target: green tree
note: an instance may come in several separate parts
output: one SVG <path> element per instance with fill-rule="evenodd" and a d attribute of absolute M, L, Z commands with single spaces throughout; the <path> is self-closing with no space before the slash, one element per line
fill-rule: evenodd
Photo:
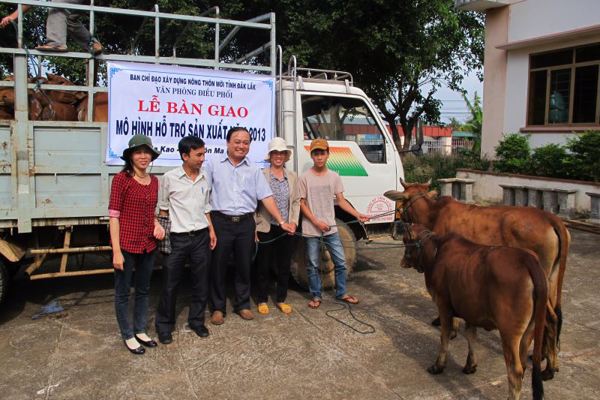
<path fill-rule="evenodd" d="M 221 17 L 246 20 L 271 11 L 276 12 L 277 26 L 277 40 L 285 50 L 285 62 L 291 54 L 296 54 L 300 65 L 349 71 L 353 74 L 356 82 L 373 100 L 390 126 L 395 142 L 399 145 L 401 135 L 405 135 L 404 149 L 411 147 L 411 133 L 419 121 L 426 123 L 439 123 L 441 101 L 436 98 L 436 91 L 443 84 L 458 91 L 462 80 L 468 71 L 481 69 L 483 54 L 483 17 L 476 13 L 459 11 L 454 8 L 454 0 L 425 0 L 403 1 L 379 0 L 218 0 L 209 5 L 221 6 Z M 153 36 L 154 26 L 151 18 L 105 15 L 97 14 L 97 35 L 109 52 L 119 54 L 154 54 Z M 174 22 L 161 24 L 161 55 L 172 55 L 172 46 L 177 43 L 177 56 L 207 58 L 213 51 L 213 32 L 208 25 L 196 24 L 191 27 L 184 23 Z M 233 60 L 267 41 L 269 36 L 243 29 L 221 58 Z M 160 10 L 167 12 L 197 15 L 209 8 L 208 0 L 157 0 Z M 52 61 L 55 69 L 77 81 L 83 81 L 85 67 L 83 62 L 73 66 L 55 57 Z M 129 9 L 150 10 L 151 3 L 140 0 L 101 0 L 95 4 Z M 36 28 L 28 24 L 27 34 L 33 43 L 40 42 L 43 35 L 43 23 L 39 20 Z M 221 38 L 232 28 L 222 25 Z M 251 62 L 261 62 L 265 58 L 255 57 Z M 403 129 L 401 133 L 397 127 L 399 123 Z"/>
<path fill-rule="evenodd" d="M 474 94 L 474 97 L 472 103 L 463 92 L 463 98 L 466 104 L 470 114 L 469 118 L 463 126 L 463 129 L 476 135 L 474 142 L 473 148 L 473 152 L 480 153 L 481 145 L 482 123 L 483 115 L 483 111 L 481 105 L 481 100 L 476 91 Z"/>
<path fill-rule="evenodd" d="M 413 131 L 419 120 L 428 123 L 439 122 L 441 102 L 435 96 L 437 90 L 443 83 L 458 91 L 464 75 L 471 70 L 480 69 L 483 56 L 483 18 L 476 13 L 459 11 L 454 8 L 454 0 L 423 0 L 407 1 L 373 0 L 298 0 L 259 1 L 243 1 L 245 7 L 233 16 L 247 18 L 271 10 L 276 12 L 278 42 L 284 46 L 286 60 L 292 54 L 296 55 L 300 64 L 321 68 L 351 71 L 356 82 L 373 100 L 390 126 L 396 143 L 400 144 L 400 136 Z M 405 136 L 404 149 L 411 147 L 411 134 Z M 402 127 L 402 133 L 396 128 L 399 123 Z"/>
<path fill-rule="evenodd" d="M 446 126 L 451 128 L 455 131 L 459 131 L 462 130 L 463 126 L 463 123 L 456 118 L 455 117 L 451 117 L 449 121 L 446 125 Z"/>

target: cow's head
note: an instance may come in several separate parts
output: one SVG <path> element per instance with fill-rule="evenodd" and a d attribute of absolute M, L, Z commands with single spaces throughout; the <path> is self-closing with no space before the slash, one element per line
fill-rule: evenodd
<path fill-rule="evenodd" d="M 433 233 L 421 225 L 415 224 L 407 224 L 405 227 L 403 237 L 403 242 L 405 246 L 405 252 L 400 264 L 404 268 L 414 268 L 420 273 L 424 273 L 424 246 L 426 241 L 430 241 Z"/>
<path fill-rule="evenodd" d="M 406 222 L 412 222 L 415 220 L 409 216 L 410 212 L 409 209 L 414 201 L 421 197 L 426 197 L 432 199 L 437 197 L 438 192 L 434 190 L 430 190 L 431 179 L 425 183 L 407 183 L 400 177 L 400 182 L 405 191 L 388 190 L 384 194 L 385 197 L 396 202 L 396 209 L 401 211 L 402 219 Z"/>
<path fill-rule="evenodd" d="M 10 87 L 0 87 L 0 106 L 13 108 L 15 103 L 15 101 L 14 88 Z M 7 81 L 14 81 L 14 76 L 8 76 L 8 77 L 3 80 Z"/>

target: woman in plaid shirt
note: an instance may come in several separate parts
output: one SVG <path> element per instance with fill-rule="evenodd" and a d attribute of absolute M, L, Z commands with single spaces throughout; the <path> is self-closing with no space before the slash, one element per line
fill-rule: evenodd
<path fill-rule="evenodd" d="M 161 154 L 153 148 L 151 138 L 141 135 L 135 135 L 130 141 L 121 158 L 125 161 L 125 168 L 113 178 L 109 204 L 110 232 L 113 254 L 113 264 L 115 271 L 115 306 L 117 319 L 121 335 L 128 350 L 135 354 L 143 354 L 146 350 L 141 346 L 154 347 L 158 344 L 146 334 L 150 281 L 153 268 L 157 244 L 156 241 L 164 238 L 165 232 L 157 220 L 155 214 L 158 196 L 158 179 L 147 172 L 148 166 Z M 134 269 L 135 269 L 135 300 L 132 330 L 128 316 L 129 292 Z"/>

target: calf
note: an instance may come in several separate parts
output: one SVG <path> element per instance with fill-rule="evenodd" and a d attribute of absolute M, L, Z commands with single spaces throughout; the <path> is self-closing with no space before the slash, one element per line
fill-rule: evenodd
<path fill-rule="evenodd" d="M 519 399 L 528 349 L 534 337 L 532 383 L 534 399 L 543 399 L 543 387 L 541 370 L 542 344 L 548 302 L 547 281 L 537 256 L 532 251 L 511 247 L 478 245 L 456 234 L 438 236 L 418 224 L 406 229 L 403 238 L 406 248 L 401 266 L 424 272 L 427 289 L 438 308 L 441 324 L 441 347 L 435 364 L 428 368 L 428 372 L 439 375 L 445 368 L 450 331 L 455 317 L 465 319 L 469 352 L 463 372 L 468 374 L 476 371 L 476 361 L 474 351 L 474 342 L 476 335 L 476 327 L 482 327 L 488 330 L 498 329 L 501 337 L 509 385 L 509 399 Z"/>

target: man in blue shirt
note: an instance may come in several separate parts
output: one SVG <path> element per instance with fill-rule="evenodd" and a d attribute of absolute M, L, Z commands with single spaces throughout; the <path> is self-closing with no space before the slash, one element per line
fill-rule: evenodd
<path fill-rule="evenodd" d="M 286 232 L 293 233 L 295 228 L 287 223 L 280 214 L 269 185 L 260 169 L 247 156 L 250 148 L 251 138 L 249 132 L 244 127 L 234 127 L 229 130 L 226 137 L 227 147 L 227 155 L 206 165 L 206 175 L 212 188 L 211 199 L 211 217 L 217 237 L 217 245 L 212 254 L 211 271 L 211 296 L 210 300 L 212 311 L 211 323 L 218 325 L 223 323 L 226 309 L 225 282 L 228 264 L 233 256 L 235 270 L 234 279 L 235 296 L 234 309 L 244 320 L 254 319 L 250 306 L 250 272 L 255 243 L 255 222 L 253 217 L 260 200 L 267 210 Z"/>

